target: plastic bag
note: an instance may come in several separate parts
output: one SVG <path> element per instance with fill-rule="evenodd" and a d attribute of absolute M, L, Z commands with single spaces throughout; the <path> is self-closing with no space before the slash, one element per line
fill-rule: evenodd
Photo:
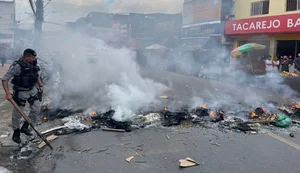
<path fill-rule="evenodd" d="M 284 127 L 282 128 L 290 126 L 291 122 L 292 124 L 292 119 L 290 118 L 286 115 L 282 113 L 280 113 L 279 112 L 278 117 L 274 125 L 278 127 Z"/>

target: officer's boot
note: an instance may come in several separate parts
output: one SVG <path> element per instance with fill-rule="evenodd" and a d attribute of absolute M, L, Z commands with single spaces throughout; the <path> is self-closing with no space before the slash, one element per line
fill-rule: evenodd
<path fill-rule="evenodd" d="M 32 136 L 33 135 L 28 128 L 29 126 L 29 124 L 25 121 L 21 129 L 21 133 L 23 133 L 28 136 Z"/>
<path fill-rule="evenodd" d="M 14 130 L 14 132 L 12 138 L 13 141 L 19 144 L 21 143 L 20 133 L 20 129 L 16 129 L 18 130 Z"/>

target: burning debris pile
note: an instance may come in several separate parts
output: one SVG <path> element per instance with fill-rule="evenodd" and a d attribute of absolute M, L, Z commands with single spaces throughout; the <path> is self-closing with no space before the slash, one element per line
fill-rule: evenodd
<path fill-rule="evenodd" d="M 205 125 L 205 127 L 217 128 L 222 131 L 234 130 L 243 132 L 252 131 L 258 131 L 258 126 L 262 125 L 271 125 L 284 128 L 290 126 L 292 122 L 297 122 L 299 122 L 290 118 L 300 119 L 300 106 L 295 105 L 293 106 L 287 106 L 277 107 L 270 103 L 266 106 L 258 107 L 250 111 L 240 111 L 235 113 L 230 111 L 226 114 L 225 110 L 214 108 L 209 108 L 205 105 L 191 109 L 185 107 L 177 111 L 170 111 L 166 106 L 162 111 L 137 115 L 131 121 L 118 121 L 114 119 L 115 111 L 111 109 L 105 112 L 98 112 L 93 110 L 85 111 L 79 110 L 75 111 L 67 110 L 58 110 L 54 111 L 48 110 L 43 112 L 49 121 L 61 117 L 65 127 L 74 130 L 80 130 L 78 131 L 89 130 L 95 128 L 107 128 L 129 132 L 135 129 L 143 128 L 155 125 L 162 125 L 167 127 L 181 125 Z M 213 126 L 213 124 L 217 124 L 217 126 Z"/>

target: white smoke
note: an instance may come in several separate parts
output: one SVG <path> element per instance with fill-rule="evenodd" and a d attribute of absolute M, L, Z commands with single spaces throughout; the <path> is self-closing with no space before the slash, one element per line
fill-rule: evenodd
<path fill-rule="evenodd" d="M 68 47 L 65 51 L 65 54 L 59 56 L 59 62 L 63 67 L 62 83 L 59 90 L 52 91 L 57 94 L 52 100 L 59 104 L 55 105 L 61 108 L 82 109 L 87 109 L 91 107 L 96 107 L 100 111 L 110 108 L 116 111 L 114 118 L 119 121 L 124 121 L 132 118 L 139 109 L 147 107 L 150 105 L 158 103 L 157 97 L 168 89 L 166 86 L 149 79 L 144 79 L 140 74 L 139 68 L 137 64 L 135 55 L 132 51 L 125 48 L 118 49 L 110 47 L 100 40 L 90 39 L 86 39 L 82 37 L 68 37 L 66 36 Z M 88 57 L 86 48 L 92 45 L 91 50 L 97 54 L 93 57 Z"/>

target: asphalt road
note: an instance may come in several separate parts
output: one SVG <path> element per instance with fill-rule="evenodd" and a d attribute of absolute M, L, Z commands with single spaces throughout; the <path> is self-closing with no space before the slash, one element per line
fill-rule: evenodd
<path fill-rule="evenodd" d="M 232 132 L 227 133 L 227 134 L 212 130 L 198 128 L 184 129 L 174 128 L 170 129 L 156 128 L 135 131 L 131 133 L 116 133 L 97 131 L 79 135 L 73 135 L 62 137 L 52 144 L 57 147 L 51 155 L 46 147 L 43 156 L 38 158 L 36 165 L 39 171 L 44 173 L 51 170 L 55 173 L 80 173 L 84 172 L 89 173 L 137 173 L 141 172 L 150 173 L 175 173 L 179 172 L 200 173 L 214 173 L 216 172 L 229 173 L 254 172 L 291 173 L 299 172 L 300 166 L 298 163 L 300 158 L 300 151 L 266 134 L 250 135 Z M 200 165 L 195 167 L 180 169 L 178 160 L 190 157 L 198 162 Z M 124 159 L 131 156 L 135 157 L 129 164 Z M 88 151 L 78 152 L 86 149 L 92 149 Z M 295 142 L 300 143 L 299 137 Z M 144 156 L 140 154 L 144 152 Z"/>
<path fill-rule="evenodd" d="M 82 134 L 74 134 L 66 136 L 60 136 L 57 140 L 52 143 L 55 148 L 54 152 L 45 147 L 42 152 L 36 156 L 32 163 L 35 167 L 36 172 L 47 173 L 80 173 L 84 172 L 89 173 L 138 173 L 142 172 L 149 173 L 175 173 L 179 172 L 200 173 L 213 173 L 217 172 L 228 173 L 254 172 L 291 173 L 300 172 L 300 166 L 298 163 L 300 159 L 300 139 L 296 132 L 296 138 L 291 138 L 288 136 L 289 130 L 284 133 L 279 133 L 279 136 L 272 133 L 253 135 L 231 132 L 223 133 L 214 129 L 203 129 L 199 127 L 191 128 L 182 128 L 178 127 L 168 128 L 154 127 L 152 128 L 137 130 L 130 133 L 118 133 L 98 131 L 94 131 Z M 239 87 L 226 83 L 210 80 L 191 77 L 165 72 L 151 72 L 143 71 L 143 75 L 164 83 L 173 89 L 165 93 L 174 100 L 165 99 L 160 107 L 172 105 L 193 104 L 192 97 L 197 96 L 210 101 L 211 103 L 216 102 L 220 104 L 231 104 L 231 102 L 244 102 L 250 104 L 267 101 L 291 102 L 279 94 L 275 94 L 267 91 L 254 88 L 247 88 Z M 196 167 L 180 169 L 178 160 L 190 157 L 201 164 Z M 135 157 L 131 163 L 127 163 L 124 159 L 131 156 Z M 140 152 L 144 153 L 144 157 Z"/>

